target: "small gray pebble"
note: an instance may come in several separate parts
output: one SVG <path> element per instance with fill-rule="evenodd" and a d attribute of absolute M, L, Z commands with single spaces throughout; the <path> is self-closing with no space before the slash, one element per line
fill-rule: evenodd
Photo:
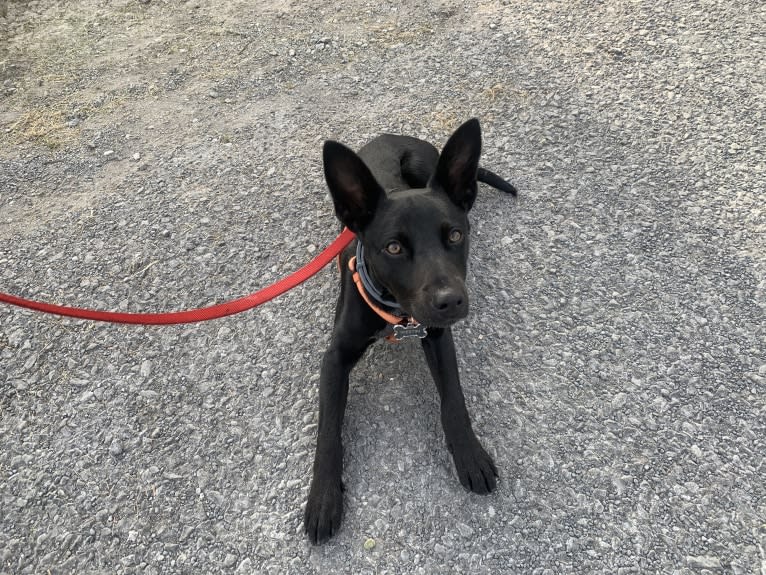
<path fill-rule="evenodd" d="M 687 556 L 686 560 L 689 567 L 695 569 L 721 569 L 721 562 L 719 558 L 714 556 L 700 555 L 702 556 Z"/>
<path fill-rule="evenodd" d="M 117 457 L 123 453 L 124 449 L 122 443 L 117 439 L 113 439 L 109 447 L 109 451 L 112 456 Z"/>
<path fill-rule="evenodd" d="M 223 561 L 224 568 L 225 567 L 229 567 L 233 566 L 236 562 L 237 561 L 237 557 L 233 554 L 229 553 L 228 552 Z"/>

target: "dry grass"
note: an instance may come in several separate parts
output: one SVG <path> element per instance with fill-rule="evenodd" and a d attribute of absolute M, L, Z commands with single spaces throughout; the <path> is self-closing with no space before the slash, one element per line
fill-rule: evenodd
<path fill-rule="evenodd" d="M 32 142 L 38 143 L 52 149 L 56 149 L 77 139 L 80 131 L 76 128 L 71 128 L 66 125 L 64 113 L 60 109 L 38 108 L 22 113 L 20 118 L 10 127 L 9 137 L 13 143 Z"/>
<path fill-rule="evenodd" d="M 68 120 L 74 117 L 92 117 L 110 112 L 125 99 L 122 95 L 117 96 L 105 85 L 99 86 L 93 79 L 101 56 L 110 54 L 112 40 L 101 31 L 115 27 L 119 21 L 124 28 L 126 22 L 142 22 L 145 18 L 141 7 L 131 2 L 124 2 L 110 11 L 72 11 L 61 5 L 52 5 L 40 19 L 30 19 L 16 28 L 0 51 L 0 69 L 10 63 L 23 70 L 23 74 L 8 75 L 13 83 L 13 90 L 8 95 L 3 105 L 16 121 L 4 126 L 4 144 L 13 145 L 28 143 L 55 149 L 77 142 L 81 132 L 78 127 L 68 125 Z M 105 93 L 109 99 L 104 103 L 94 101 L 94 97 Z"/>
<path fill-rule="evenodd" d="M 432 27 L 424 25 L 414 26 L 416 27 L 401 28 L 394 22 L 382 24 L 376 24 L 368 23 L 366 27 L 370 33 L 369 41 L 386 47 L 390 47 L 401 44 L 408 44 L 429 36 L 433 34 Z"/>
<path fill-rule="evenodd" d="M 431 115 L 429 126 L 433 129 L 440 132 L 451 132 L 459 126 L 460 117 L 457 112 L 450 110 L 435 110 Z"/>
<path fill-rule="evenodd" d="M 92 118 L 100 114 L 108 115 L 116 109 L 124 104 L 124 98 L 111 97 L 106 103 L 97 105 L 82 105 L 78 94 L 74 94 L 49 105 L 41 104 L 21 112 L 18 118 L 10 127 L 7 132 L 7 140 L 9 144 L 15 145 L 25 143 L 32 143 L 44 146 L 50 149 L 55 149 L 72 144 L 80 138 L 81 131 L 78 126 L 69 126 L 68 121 L 69 116 Z M 76 110 L 76 114 L 71 113 Z"/>
<path fill-rule="evenodd" d="M 504 85 L 500 84 L 496 84 L 486 89 L 483 92 L 484 96 L 491 102 L 495 102 L 495 101 L 506 89 Z"/>

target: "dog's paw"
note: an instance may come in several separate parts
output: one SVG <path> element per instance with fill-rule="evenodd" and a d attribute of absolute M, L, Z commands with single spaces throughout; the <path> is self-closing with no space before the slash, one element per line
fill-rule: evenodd
<path fill-rule="evenodd" d="M 341 523 L 343 506 L 342 485 L 340 481 L 324 481 L 313 479 L 305 511 L 304 522 L 305 531 L 312 543 L 316 544 L 324 542 L 338 532 Z"/>
<path fill-rule="evenodd" d="M 485 495 L 496 489 L 498 473 L 494 461 L 477 440 L 468 446 L 458 448 L 456 445 L 452 450 L 453 457 L 458 476 L 462 485 L 474 493 Z"/>

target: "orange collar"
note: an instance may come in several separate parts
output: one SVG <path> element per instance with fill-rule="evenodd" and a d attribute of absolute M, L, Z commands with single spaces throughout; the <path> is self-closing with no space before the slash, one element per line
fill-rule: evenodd
<path fill-rule="evenodd" d="M 356 256 L 352 256 L 348 263 L 349 270 L 351 271 L 353 280 L 360 295 L 367 304 L 375 313 L 389 324 L 392 331 L 386 337 L 387 341 L 397 342 L 407 337 L 415 337 L 422 338 L 426 337 L 427 333 L 426 327 L 421 325 L 412 317 L 403 317 L 397 316 L 382 309 L 374 303 L 365 289 L 356 265 Z"/>

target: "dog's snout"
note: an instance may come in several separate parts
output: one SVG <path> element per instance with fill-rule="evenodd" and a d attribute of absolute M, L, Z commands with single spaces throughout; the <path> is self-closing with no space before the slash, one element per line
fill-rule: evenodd
<path fill-rule="evenodd" d="M 435 310 L 441 313 L 454 313 L 460 311 L 465 305 L 467 299 L 462 291 L 449 288 L 442 288 L 435 292 L 432 299 L 432 305 Z"/>

